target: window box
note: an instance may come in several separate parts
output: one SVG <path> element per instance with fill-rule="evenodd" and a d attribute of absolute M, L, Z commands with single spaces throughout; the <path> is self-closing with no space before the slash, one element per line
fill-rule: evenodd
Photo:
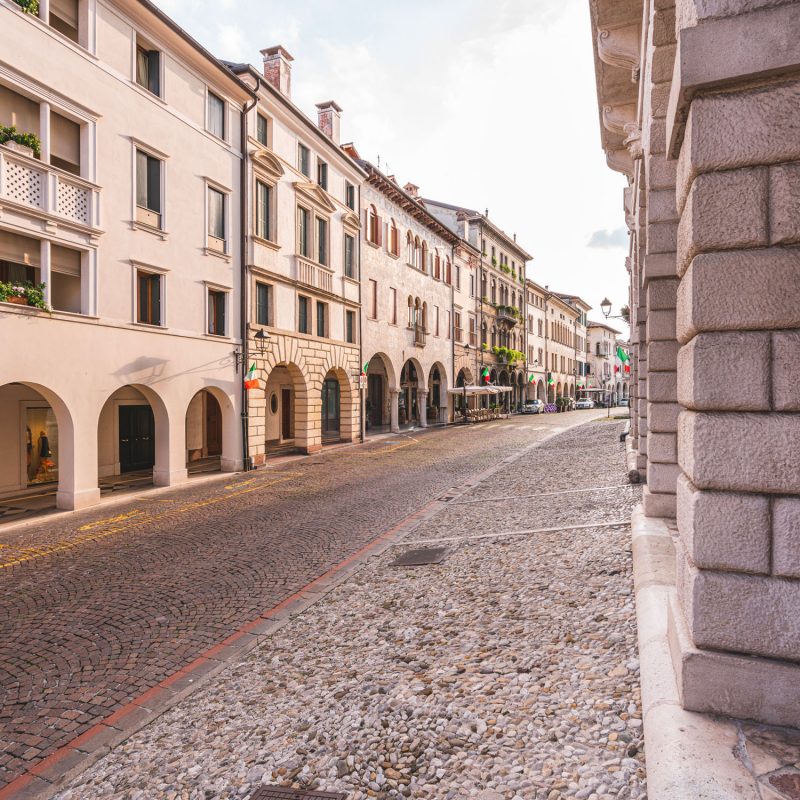
<path fill-rule="evenodd" d="M 226 244 L 225 240 L 209 235 L 208 238 L 208 249 L 221 254 L 225 254 L 226 250 L 225 251 Z"/>
<path fill-rule="evenodd" d="M 161 214 L 151 210 L 137 206 L 136 211 L 136 221 L 149 226 L 160 229 L 161 227 Z"/>

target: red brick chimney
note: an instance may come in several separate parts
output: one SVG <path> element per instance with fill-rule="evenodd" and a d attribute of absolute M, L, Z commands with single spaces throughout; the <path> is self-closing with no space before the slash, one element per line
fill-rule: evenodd
<path fill-rule="evenodd" d="M 264 75 L 265 80 L 289 99 L 291 98 L 291 63 L 294 59 L 282 46 L 278 45 L 262 50 Z"/>
<path fill-rule="evenodd" d="M 318 126 L 336 145 L 340 145 L 340 125 L 342 109 L 333 101 L 327 101 L 316 105 L 318 112 Z"/>

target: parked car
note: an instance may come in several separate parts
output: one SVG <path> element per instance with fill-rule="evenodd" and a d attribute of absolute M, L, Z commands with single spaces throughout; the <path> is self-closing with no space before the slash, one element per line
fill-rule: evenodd
<path fill-rule="evenodd" d="M 621 398 L 618 402 L 618 406 L 623 407 L 629 407 L 629 398 Z"/>
<path fill-rule="evenodd" d="M 576 405 L 576 410 L 582 410 L 591 409 L 595 407 L 595 403 L 591 400 L 587 398 L 577 400 Z"/>
<path fill-rule="evenodd" d="M 539 399 L 534 399 L 526 402 L 523 407 L 522 412 L 524 414 L 541 414 L 545 412 L 545 406 L 543 401 Z"/>

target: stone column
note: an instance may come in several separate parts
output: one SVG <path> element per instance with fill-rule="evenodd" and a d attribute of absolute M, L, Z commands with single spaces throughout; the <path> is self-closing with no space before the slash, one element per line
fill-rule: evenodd
<path fill-rule="evenodd" d="M 800 68 L 800 47 L 784 43 L 783 32 L 796 29 L 796 3 L 777 7 L 766 1 L 731 5 L 725 19 L 713 18 L 705 3 L 678 0 L 678 40 L 682 85 L 671 87 L 677 102 L 671 121 L 669 144 L 678 156 L 677 210 L 680 214 L 677 255 L 678 292 L 677 307 L 679 424 L 677 442 L 681 475 L 678 487 L 678 602 L 670 611 L 670 645 L 684 707 L 783 725 L 800 726 L 800 504 L 800 413 L 800 390 L 795 371 L 800 344 L 800 142 L 800 80 L 769 76 L 778 64 L 786 75 Z M 713 64 L 714 92 L 699 91 Z M 739 48 L 743 38 L 760 46 L 745 53 Z"/>
<path fill-rule="evenodd" d="M 417 393 L 418 411 L 420 426 L 426 429 L 427 425 L 427 401 L 428 391 L 418 391 Z"/>
<path fill-rule="evenodd" d="M 390 431 L 397 434 L 400 430 L 399 423 L 399 390 L 389 390 L 390 402 Z"/>

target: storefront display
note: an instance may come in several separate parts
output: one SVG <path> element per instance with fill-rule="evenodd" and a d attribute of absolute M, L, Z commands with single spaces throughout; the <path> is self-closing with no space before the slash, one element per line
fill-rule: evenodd
<path fill-rule="evenodd" d="M 26 409 L 26 425 L 25 438 L 28 485 L 33 485 L 58 481 L 58 431 L 55 414 L 50 407 L 40 407 Z"/>

